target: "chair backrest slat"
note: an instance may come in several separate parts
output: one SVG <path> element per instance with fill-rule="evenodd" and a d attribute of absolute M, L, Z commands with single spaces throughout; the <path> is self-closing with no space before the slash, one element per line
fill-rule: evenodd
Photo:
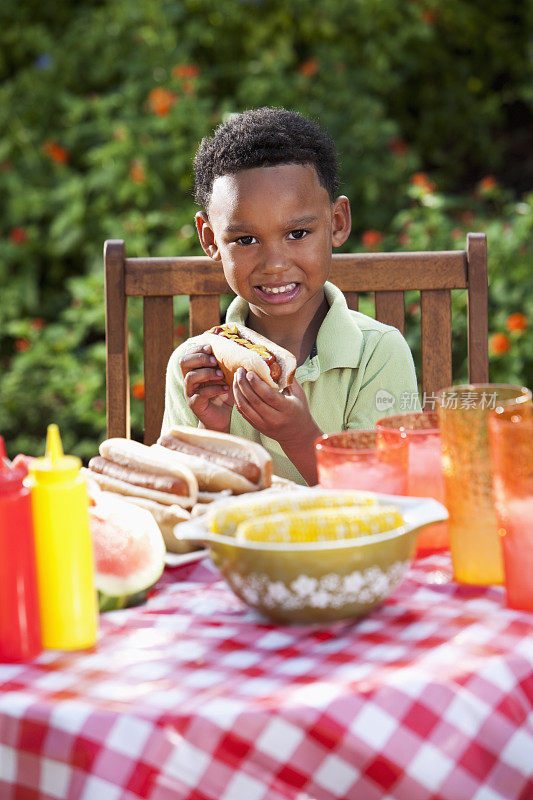
<path fill-rule="evenodd" d="M 468 318 L 468 346 L 469 378 L 471 383 L 487 383 L 489 379 L 488 362 L 488 295 L 487 272 L 487 243 L 485 234 L 471 233 L 467 235 L 467 255 L 469 267 Z"/>
<path fill-rule="evenodd" d="M 399 329 L 403 335 L 405 327 L 405 303 L 403 291 L 381 291 L 375 293 L 375 313 L 376 319 L 388 325 L 391 325 Z"/>
<path fill-rule="evenodd" d="M 145 392 L 144 408 L 145 434 L 145 442 L 150 445 L 156 440 L 160 432 L 164 409 L 165 393 L 165 380 L 167 363 L 174 348 L 174 330 L 173 297 L 150 296 L 144 298 L 143 303 L 144 376 Z"/>
<path fill-rule="evenodd" d="M 104 247 L 105 273 L 106 339 L 106 382 L 107 426 L 114 437 L 130 437 L 130 404 L 127 314 L 127 298 L 124 267 L 125 249 L 123 240 L 108 240 Z"/>
<path fill-rule="evenodd" d="M 189 332 L 191 336 L 199 335 L 220 322 L 220 296 L 218 295 L 191 295 L 189 307 Z"/>
<path fill-rule="evenodd" d="M 420 389 L 427 399 L 439 389 L 452 384 L 451 310 L 451 295 L 450 290 L 426 290 L 421 292 L 420 298 L 421 312 L 421 339 L 422 383 Z"/>
<path fill-rule="evenodd" d="M 125 263 L 126 283 L 126 294 L 133 296 L 148 296 L 152 294 L 163 295 L 177 295 L 208 294 L 219 295 L 227 292 L 228 288 L 221 265 L 205 256 L 200 257 L 158 258 L 128 258 Z"/>
<path fill-rule="evenodd" d="M 343 291 L 355 290 L 359 292 L 378 291 L 401 291 L 443 288 L 453 289 L 466 288 L 468 284 L 466 251 L 428 251 L 420 252 L 334 254 L 330 280 Z"/>
<path fill-rule="evenodd" d="M 428 396 L 452 382 L 451 317 L 451 290 L 462 289 L 468 292 L 468 349 L 469 381 L 479 383 L 489 382 L 488 361 L 487 254 L 485 234 L 468 234 L 466 250 L 419 252 L 334 254 L 329 279 L 344 292 L 350 309 L 358 310 L 360 293 L 375 293 L 375 310 L 376 318 L 405 332 L 405 291 L 420 291 L 421 307 L 421 390 Z M 173 296 L 189 297 L 189 335 L 196 335 L 220 322 L 220 297 L 230 293 L 221 265 L 205 256 L 126 258 L 124 242 L 110 239 L 104 247 L 106 311 L 108 436 L 130 436 L 130 422 L 127 323 L 127 296 L 144 297 L 145 408 L 145 442 L 152 443 L 159 434 L 163 415 L 166 366 L 174 345 Z"/>
<path fill-rule="evenodd" d="M 346 291 L 344 292 L 347 304 L 350 309 L 355 311 L 359 311 L 359 292 Z"/>

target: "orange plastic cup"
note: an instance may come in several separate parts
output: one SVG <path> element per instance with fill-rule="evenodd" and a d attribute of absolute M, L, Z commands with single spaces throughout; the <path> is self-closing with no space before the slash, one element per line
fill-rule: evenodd
<path fill-rule="evenodd" d="M 531 392 L 524 387 L 506 384 L 457 385 L 443 390 L 436 396 L 443 453 L 443 468 L 446 491 L 446 504 L 449 514 L 450 547 L 455 580 L 463 583 L 483 585 L 504 583 L 504 569 L 498 522 L 496 518 L 492 487 L 492 473 L 488 437 L 487 417 L 496 407 L 531 401 Z"/>
<path fill-rule="evenodd" d="M 323 488 L 342 489 L 354 489 L 391 494 L 405 495 L 407 487 L 407 460 L 408 450 L 406 440 L 385 442 L 380 440 L 376 430 L 346 430 L 338 433 L 325 434 L 317 439 L 315 446 L 319 483 Z"/>
<path fill-rule="evenodd" d="M 407 495 L 417 497 L 431 497 L 445 505 L 445 489 L 442 462 L 441 439 L 437 412 L 421 412 L 394 415 L 382 418 L 376 424 L 377 433 L 386 441 L 394 441 L 403 437 L 407 440 L 408 448 Z M 420 531 L 418 538 L 416 554 L 420 555 L 430 551 L 443 550 L 449 548 L 449 535 L 447 522 L 431 524 Z"/>
<path fill-rule="evenodd" d="M 502 545 L 507 603 L 509 607 L 533 612 L 533 582 L 531 578 L 533 571 L 533 415 L 531 406 L 519 408 L 500 407 L 490 414 L 488 419 L 489 441 L 492 466 L 494 499 Z"/>

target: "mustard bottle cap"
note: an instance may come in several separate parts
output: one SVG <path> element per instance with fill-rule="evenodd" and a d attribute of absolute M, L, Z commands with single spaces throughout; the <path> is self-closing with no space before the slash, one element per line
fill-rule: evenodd
<path fill-rule="evenodd" d="M 44 483 L 67 481 L 76 478 L 81 467 L 81 459 L 75 456 L 64 455 L 59 430 L 57 424 L 53 423 L 47 427 L 46 452 L 44 457 L 34 459 L 30 468 L 30 474 L 34 477 L 36 481 Z"/>

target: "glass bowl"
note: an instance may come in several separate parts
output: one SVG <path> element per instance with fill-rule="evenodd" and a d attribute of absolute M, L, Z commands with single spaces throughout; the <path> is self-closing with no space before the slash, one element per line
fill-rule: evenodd
<path fill-rule="evenodd" d="M 364 615 L 384 601 L 400 583 L 413 558 L 418 532 L 424 526 L 447 518 L 447 512 L 443 505 L 431 498 L 412 498 L 375 494 L 376 501 L 381 505 L 394 506 L 402 513 L 405 524 L 390 531 L 341 540 L 288 543 L 275 543 L 251 541 L 238 541 L 233 537 L 210 533 L 202 517 L 182 523 L 175 528 L 175 535 L 180 539 L 203 541 L 209 547 L 211 558 L 234 593 L 248 605 L 274 621 L 284 623 L 325 623 Z"/>

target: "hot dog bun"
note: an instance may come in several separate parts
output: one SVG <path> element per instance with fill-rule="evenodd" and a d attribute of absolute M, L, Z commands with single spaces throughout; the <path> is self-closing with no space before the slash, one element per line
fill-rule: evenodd
<path fill-rule="evenodd" d="M 227 383 L 231 386 L 233 382 L 233 376 L 240 366 L 255 373 L 270 386 L 281 391 L 292 383 L 297 363 L 295 356 L 289 351 L 274 343 L 260 334 L 242 325 L 233 322 L 217 326 L 196 338 L 195 343 L 200 345 L 209 344 Z M 252 344 L 267 351 L 274 356 L 281 369 L 281 374 L 277 380 L 273 380 L 269 366 L 259 352 L 243 345 L 232 339 L 214 332 L 218 329 L 224 329 L 231 333 L 235 332 L 239 337 L 248 341 Z"/>
<path fill-rule="evenodd" d="M 272 461 L 269 453 L 260 444 L 229 434 L 183 426 L 175 426 L 160 437 L 157 443 L 150 448 L 158 451 L 165 450 L 175 459 L 175 463 L 187 466 L 196 478 L 200 491 L 218 492 L 228 488 L 234 495 L 266 488 L 271 485 L 272 471 Z M 178 448 L 183 445 L 187 448 L 200 448 L 200 452 L 180 452 Z"/>
<path fill-rule="evenodd" d="M 177 505 L 188 509 L 195 504 L 198 492 L 198 484 L 196 478 L 187 465 L 173 458 L 171 453 L 164 449 L 160 452 L 138 442 L 122 438 L 113 438 L 103 441 L 99 448 L 100 457 L 93 458 L 89 463 L 89 476 L 104 490 L 128 496 L 143 498 L 168 506 Z"/>
<path fill-rule="evenodd" d="M 132 496 L 124 497 L 124 499 L 135 505 L 146 509 L 151 512 L 163 536 L 167 551 L 175 553 L 183 553 L 188 552 L 195 548 L 191 545 L 187 546 L 188 543 L 179 541 L 174 534 L 174 528 L 180 523 L 191 518 L 190 512 L 177 505 L 170 506 L 161 504 L 149 499 Z"/>

